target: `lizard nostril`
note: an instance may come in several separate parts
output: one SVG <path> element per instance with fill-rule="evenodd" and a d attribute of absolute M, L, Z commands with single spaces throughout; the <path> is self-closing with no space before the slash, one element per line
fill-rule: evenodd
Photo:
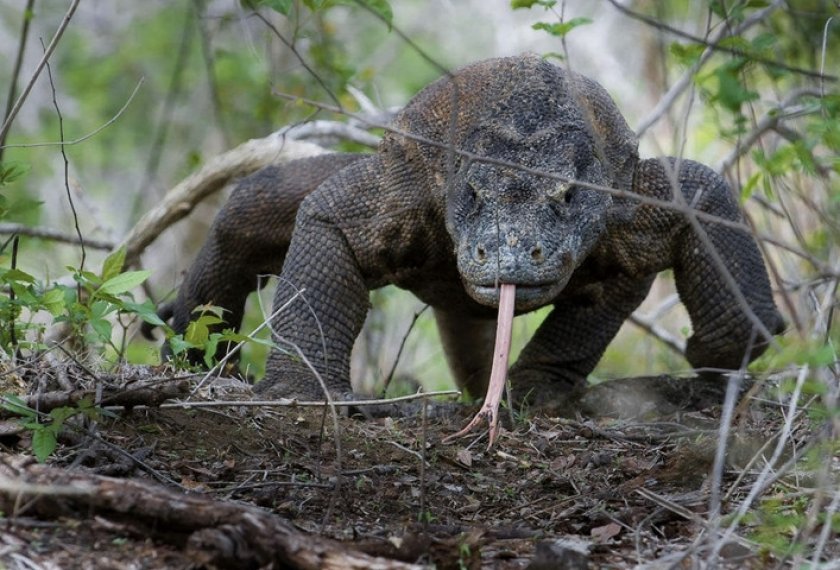
<path fill-rule="evenodd" d="M 474 253 L 474 257 L 478 263 L 483 264 L 487 261 L 487 256 L 486 251 L 483 245 L 477 245 Z"/>
<path fill-rule="evenodd" d="M 544 254 L 541 245 L 538 245 L 533 248 L 531 252 L 531 256 L 532 262 L 536 264 L 540 264 L 544 262 Z"/>

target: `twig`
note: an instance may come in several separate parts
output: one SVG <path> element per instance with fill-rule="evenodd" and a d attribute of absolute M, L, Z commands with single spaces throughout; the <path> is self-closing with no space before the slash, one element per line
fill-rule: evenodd
<path fill-rule="evenodd" d="M 57 99 L 56 91 L 51 71 L 51 67 L 48 61 L 44 59 L 51 90 L 52 100 L 58 118 L 60 142 L 61 140 L 60 150 L 63 161 L 63 167 L 64 185 L 68 201 L 72 215 L 75 229 L 81 251 L 78 272 L 84 271 L 86 256 L 87 254 L 84 239 L 79 224 L 78 214 L 75 205 L 70 188 L 69 179 L 69 162 L 63 142 L 64 140 L 64 130 L 63 117 Z M 77 298 L 81 301 L 82 293 L 82 287 L 81 282 L 77 286 Z M 47 55 L 45 47 L 45 57 Z"/>
<path fill-rule="evenodd" d="M 289 140 L 277 133 L 261 139 L 253 139 L 215 158 L 199 170 L 183 180 L 166 194 L 155 208 L 146 213 L 130 231 L 119 246 L 126 247 L 126 266 L 130 266 L 137 262 L 141 254 L 164 230 L 177 221 L 187 216 L 198 203 L 211 194 L 221 189 L 232 179 L 249 174 L 267 165 L 325 153 L 324 149 L 310 143 Z"/>
<path fill-rule="evenodd" d="M 763 20 L 773 11 L 786 2 L 777 0 L 762 10 L 752 14 L 734 29 L 723 25 L 722 30 L 715 38 L 708 40 L 701 38 L 630 9 L 623 5 L 617 0 L 608 0 L 615 8 L 629 17 L 687 40 L 706 46 L 707 50 L 723 52 L 740 57 L 744 57 L 756 62 L 813 78 L 818 78 L 822 80 L 837 81 L 838 77 L 791 65 L 779 60 L 767 58 L 757 53 L 752 53 L 737 47 L 721 44 L 722 40 L 739 35 L 753 25 Z"/>
<path fill-rule="evenodd" d="M 195 408 L 230 407 L 322 407 L 326 406 L 351 407 L 379 406 L 420 399 L 426 400 L 433 397 L 444 396 L 460 396 L 460 392 L 456 390 L 445 390 L 441 391 L 424 392 L 398 397 L 382 399 L 350 400 L 345 401 L 339 400 L 326 401 L 320 400 L 315 401 L 299 400 L 291 398 L 283 398 L 272 400 L 237 400 L 191 401 L 165 403 L 158 406 L 163 409 L 172 408 L 188 409 Z"/>
<path fill-rule="evenodd" d="M 5 140 L 11 125 L 19 112 L 23 104 L 51 55 L 57 46 L 58 42 L 62 36 L 81 0 L 73 0 L 60 25 L 46 49 L 44 54 L 23 91 L 6 117 L 2 127 L 0 127 L 0 141 Z"/>
<path fill-rule="evenodd" d="M 801 392 L 810 371 L 810 367 L 807 363 L 801 368 L 793 391 L 790 396 L 790 402 L 788 406 L 787 416 L 781 431 L 778 435 L 778 440 L 773 453 L 766 463 L 747 496 L 741 503 L 736 511 L 731 517 L 731 523 L 724 532 L 721 539 L 716 543 L 712 553 L 712 558 L 716 558 L 719 554 L 720 549 L 735 532 L 735 530 L 757 497 L 764 491 L 770 480 L 771 472 L 782 455 L 786 443 L 790 437 L 792 425 L 797 409 Z"/>
<path fill-rule="evenodd" d="M 315 70 L 310 66 L 297 49 L 295 45 L 284 37 L 280 32 L 258 9 L 253 12 L 294 55 L 305 69 L 315 80 L 322 88 L 330 99 L 339 107 L 341 107 L 341 102 L 335 94 Z"/>
<path fill-rule="evenodd" d="M 727 37 L 739 34 L 761 21 L 766 16 L 783 4 L 785 0 L 774 0 L 773 4 L 752 14 L 729 34 L 730 30 L 726 27 L 721 27 L 718 33 L 708 41 L 689 36 L 693 40 L 708 46 L 693 65 L 675 82 L 669 90 L 660 100 L 648 116 L 641 121 L 636 129 L 636 134 L 640 137 L 663 116 L 681 94 L 693 84 L 693 79 L 698 70 L 713 56 L 721 41 Z M 616 8 L 632 17 L 638 15 L 623 6 L 615 0 L 609 0 Z M 655 21 L 658 28 L 661 22 Z"/>
<path fill-rule="evenodd" d="M 0 235 L 12 235 L 14 234 L 77 245 L 82 244 L 77 235 L 71 235 L 46 227 L 32 227 L 17 223 L 0 223 Z M 115 246 L 114 242 L 107 240 L 96 240 L 85 238 L 84 245 L 93 249 L 106 250 L 112 250 Z"/>
<path fill-rule="evenodd" d="M 2 120 L 6 121 L 10 115 L 15 97 L 28 35 L 30 25 L 33 15 L 34 0 L 28 0 L 25 8 L 23 12 L 23 21 L 14 65 L 9 86 L 5 111 Z M 1 163 L 4 152 L 4 146 L 7 134 L 7 132 L 0 136 L 0 161 Z"/>
<path fill-rule="evenodd" d="M 201 388 L 204 384 L 217 370 L 221 370 L 228 361 L 244 346 L 245 340 L 236 343 L 228 353 L 212 367 L 211 367 L 191 392 L 190 396 L 195 395 Z M 278 308 L 257 327 L 247 335 L 247 340 L 252 340 L 263 328 L 270 327 L 270 321 L 287 309 L 303 292 L 303 290 L 298 291 L 280 307 Z"/>
<path fill-rule="evenodd" d="M 205 66 L 205 73 L 207 77 L 210 99 L 216 123 L 221 134 L 222 140 L 226 148 L 230 146 L 228 129 L 224 119 L 223 109 L 215 72 L 215 59 L 206 22 L 207 14 L 206 15 L 207 0 L 194 0 L 196 8 L 197 23 L 202 54 Z"/>
<path fill-rule="evenodd" d="M 377 148 L 381 138 L 359 127 L 347 123 L 325 120 L 316 120 L 288 126 L 278 131 L 295 140 L 315 139 L 320 145 L 319 139 L 326 138 L 339 138 L 357 143 L 372 148 Z"/>
<path fill-rule="evenodd" d="M 807 108 L 803 105 L 791 107 L 799 99 L 807 96 L 820 97 L 819 91 L 811 88 L 801 88 L 793 91 L 780 103 L 771 109 L 759 120 L 751 131 L 737 142 L 735 148 L 722 160 L 717 168 L 718 172 L 725 173 L 745 154 L 749 151 L 762 135 L 768 131 L 777 129 L 781 122 L 790 118 L 807 114 Z"/>
<path fill-rule="evenodd" d="M 665 345 L 678 355 L 685 356 L 685 341 L 673 335 L 664 328 L 657 324 L 655 319 L 633 312 L 627 320 L 632 323 Z"/>
<path fill-rule="evenodd" d="M 396 369 L 405 347 L 408 338 L 420 316 L 430 307 L 426 303 L 420 310 L 416 311 L 407 329 L 402 338 L 397 352 L 388 375 L 386 376 L 383 387 L 381 391 L 382 395 L 386 394 L 390 384 L 393 379 Z"/>
<path fill-rule="evenodd" d="M 82 136 L 75 139 L 62 141 L 34 143 L 9 144 L 4 146 L 0 146 L 0 149 L 5 148 L 30 148 L 54 146 L 73 146 L 92 138 L 118 120 L 131 103 L 146 79 L 141 77 L 131 94 L 121 108 L 107 121 L 92 131 Z"/>
<path fill-rule="evenodd" d="M 17 343 L 15 327 L 15 322 L 16 320 L 14 307 L 15 295 L 15 291 L 13 287 L 9 287 L 9 301 L 12 307 L 9 311 L 9 320 L 8 324 L 9 328 L 9 335 L 10 345 L 13 351 L 13 354 L 17 353 Z M 16 269 L 19 246 L 19 236 L 15 235 L 12 238 L 12 252 L 10 265 L 11 269 Z"/>
<path fill-rule="evenodd" d="M 188 56 L 194 30 L 192 23 L 193 15 L 192 4 L 187 4 L 185 9 L 183 29 L 166 93 L 162 104 L 162 108 L 155 128 L 140 187 L 135 193 L 131 209 L 132 216 L 136 216 L 139 212 L 143 199 L 147 194 L 147 190 L 157 173 L 163 151 L 165 148 L 175 102 L 181 90 L 182 76 Z"/>
<path fill-rule="evenodd" d="M 421 453 L 410 449 L 394 441 L 389 441 L 390 444 L 399 449 L 407 453 L 412 455 L 418 459 L 421 463 L 421 471 L 426 463 L 426 461 Z M 422 513 L 422 506 L 421 508 L 421 515 Z"/>

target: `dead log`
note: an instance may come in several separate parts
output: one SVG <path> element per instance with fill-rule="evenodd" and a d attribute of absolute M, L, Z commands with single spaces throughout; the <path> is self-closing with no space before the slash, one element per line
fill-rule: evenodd
<path fill-rule="evenodd" d="M 14 460 L 0 461 L 0 507 L 8 518 L 36 515 L 47 519 L 70 514 L 80 518 L 105 517 L 125 522 L 131 521 L 156 529 L 160 537 L 184 548 L 197 565 L 221 568 L 256 568 L 267 567 L 301 569 L 363 569 L 382 570 L 419 569 L 423 566 L 367 555 L 333 540 L 300 531 L 285 519 L 251 505 L 220 501 L 199 495 L 185 495 L 148 482 L 112 478 L 35 464 L 26 464 L 19 458 Z"/>

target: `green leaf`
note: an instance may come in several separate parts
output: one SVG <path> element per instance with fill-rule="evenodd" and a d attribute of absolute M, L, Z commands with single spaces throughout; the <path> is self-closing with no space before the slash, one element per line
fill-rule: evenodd
<path fill-rule="evenodd" d="M 293 4 L 293 0 L 257 0 L 252 2 L 247 2 L 248 7 L 255 8 L 263 6 L 271 9 L 286 16 L 288 16 L 291 11 Z"/>
<path fill-rule="evenodd" d="M 173 355 L 177 356 L 192 348 L 195 348 L 195 345 L 187 341 L 180 335 L 175 335 L 170 337 L 168 341 L 173 354 Z"/>
<path fill-rule="evenodd" d="M 104 260 L 101 275 L 103 282 L 107 282 L 108 280 L 117 276 L 122 271 L 126 254 L 125 248 L 122 247 L 112 253 Z"/>
<path fill-rule="evenodd" d="M 41 429 L 34 430 L 32 437 L 32 448 L 38 461 L 43 464 L 49 456 L 53 453 L 57 445 L 57 440 L 56 433 L 41 426 Z"/>
<path fill-rule="evenodd" d="M 220 317 L 210 314 L 205 314 L 195 320 L 190 322 L 185 333 L 184 337 L 186 341 L 194 346 L 202 346 L 209 341 L 209 327 L 224 322 Z"/>
<path fill-rule="evenodd" d="M 565 22 L 555 23 L 538 22 L 532 25 L 532 29 L 545 31 L 550 34 L 556 37 L 563 37 L 568 34 L 571 30 L 580 26 L 592 23 L 591 19 L 583 17 L 577 17 Z"/>
<path fill-rule="evenodd" d="M 203 360 L 207 368 L 212 368 L 214 364 L 214 358 L 217 351 L 221 335 L 217 334 L 210 335 L 208 340 L 205 344 L 205 351 Z"/>
<path fill-rule="evenodd" d="M 31 419 L 37 418 L 37 412 L 27 406 L 21 398 L 12 394 L 4 394 L 0 400 L 0 407 L 5 410 L 23 417 Z"/>
<path fill-rule="evenodd" d="M 75 407 L 64 406 L 52 409 L 49 413 L 49 415 L 54 421 L 53 425 L 58 424 L 58 428 L 69 418 L 77 414 L 78 411 Z"/>
<path fill-rule="evenodd" d="M 142 303 L 138 303 L 130 301 L 125 301 L 121 303 L 123 310 L 137 315 L 144 321 L 150 324 L 160 327 L 167 328 L 166 323 L 157 315 L 156 310 L 151 301 L 148 299 Z"/>
<path fill-rule="evenodd" d="M 511 0 L 510 4 L 512 9 L 529 9 L 535 5 L 542 6 L 547 9 L 548 9 L 556 5 L 556 0 Z"/>
<path fill-rule="evenodd" d="M 107 342 L 111 340 L 112 332 L 112 325 L 108 320 L 104 319 L 91 319 L 89 324 L 99 337 L 103 341 Z"/>
<path fill-rule="evenodd" d="M 58 287 L 45 292 L 41 301 L 45 309 L 53 316 L 57 316 L 63 312 L 65 307 L 65 300 L 64 291 Z"/>
<path fill-rule="evenodd" d="M 7 162 L 0 163 L 0 186 L 8 185 L 23 177 L 30 169 L 30 165 L 16 161 L 9 161 Z"/>
<path fill-rule="evenodd" d="M 13 268 L 11 269 L 3 269 L 0 277 L 5 283 L 21 283 L 32 284 L 36 281 L 33 276 L 17 268 Z"/>
<path fill-rule="evenodd" d="M 698 44 L 683 44 L 675 42 L 670 45 L 670 51 L 680 65 L 687 67 L 689 67 L 695 64 L 705 49 L 705 46 Z"/>
<path fill-rule="evenodd" d="M 152 273 L 148 270 L 143 270 L 139 271 L 130 271 L 115 276 L 105 281 L 96 292 L 100 292 L 115 295 L 129 291 L 143 283 Z"/>

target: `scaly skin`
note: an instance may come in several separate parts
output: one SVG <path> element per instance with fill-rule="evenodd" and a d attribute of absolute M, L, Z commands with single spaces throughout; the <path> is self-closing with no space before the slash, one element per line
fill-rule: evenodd
<path fill-rule="evenodd" d="M 737 202 L 723 180 L 709 168 L 691 161 L 667 159 L 638 160 L 636 139 L 605 91 L 596 83 L 529 55 L 476 63 L 423 89 L 402 111 L 375 154 L 364 156 L 332 155 L 293 163 L 244 182 L 221 214 L 174 304 L 176 330 L 184 330 L 191 308 L 200 303 L 228 304 L 230 325 L 239 326 L 245 294 L 256 286 L 256 274 L 283 267 L 273 307 L 289 306 L 271 322 L 279 346 L 296 346 L 316 369 L 333 396 L 350 398 L 349 353 L 366 317 L 369 291 L 391 283 L 409 290 L 433 307 L 457 382 L 478 397 L 487 389 L 499 283 L 516 284 L 515 308 L 518 315 L 550 304 L 553 309 L 510 371 L 512 390 L 517 401 L 561 402 L 581 387 L 623 322 L 644 299 L 657 272 L 673 267 L 679 293 L 690 314 L 695 333 L 689 340 L 687 356 L 694 367 L 736 368 L 764 351 L 768 339 L 752 332 L 756 321 L 773 335 L 782 329 L 759 250 L 747 231 L 702 220 L 704 240 L 681 211 L 637 203 L 632 194 L 670 201 L 674 186 L 695 209 L 733 222 L 742 220 Z M 265 396 L 323 397 L 319 381 L 293 350 L 274 350 L 269 357 L 266 379 L 255 388 Z M 741 293 L 732 293 L 705 244 L 712 243 Z M 617 189 L 617 196 L 597 190 L 597 186 Z M 298 211 L 290 241 L 290 215 Z"/>

